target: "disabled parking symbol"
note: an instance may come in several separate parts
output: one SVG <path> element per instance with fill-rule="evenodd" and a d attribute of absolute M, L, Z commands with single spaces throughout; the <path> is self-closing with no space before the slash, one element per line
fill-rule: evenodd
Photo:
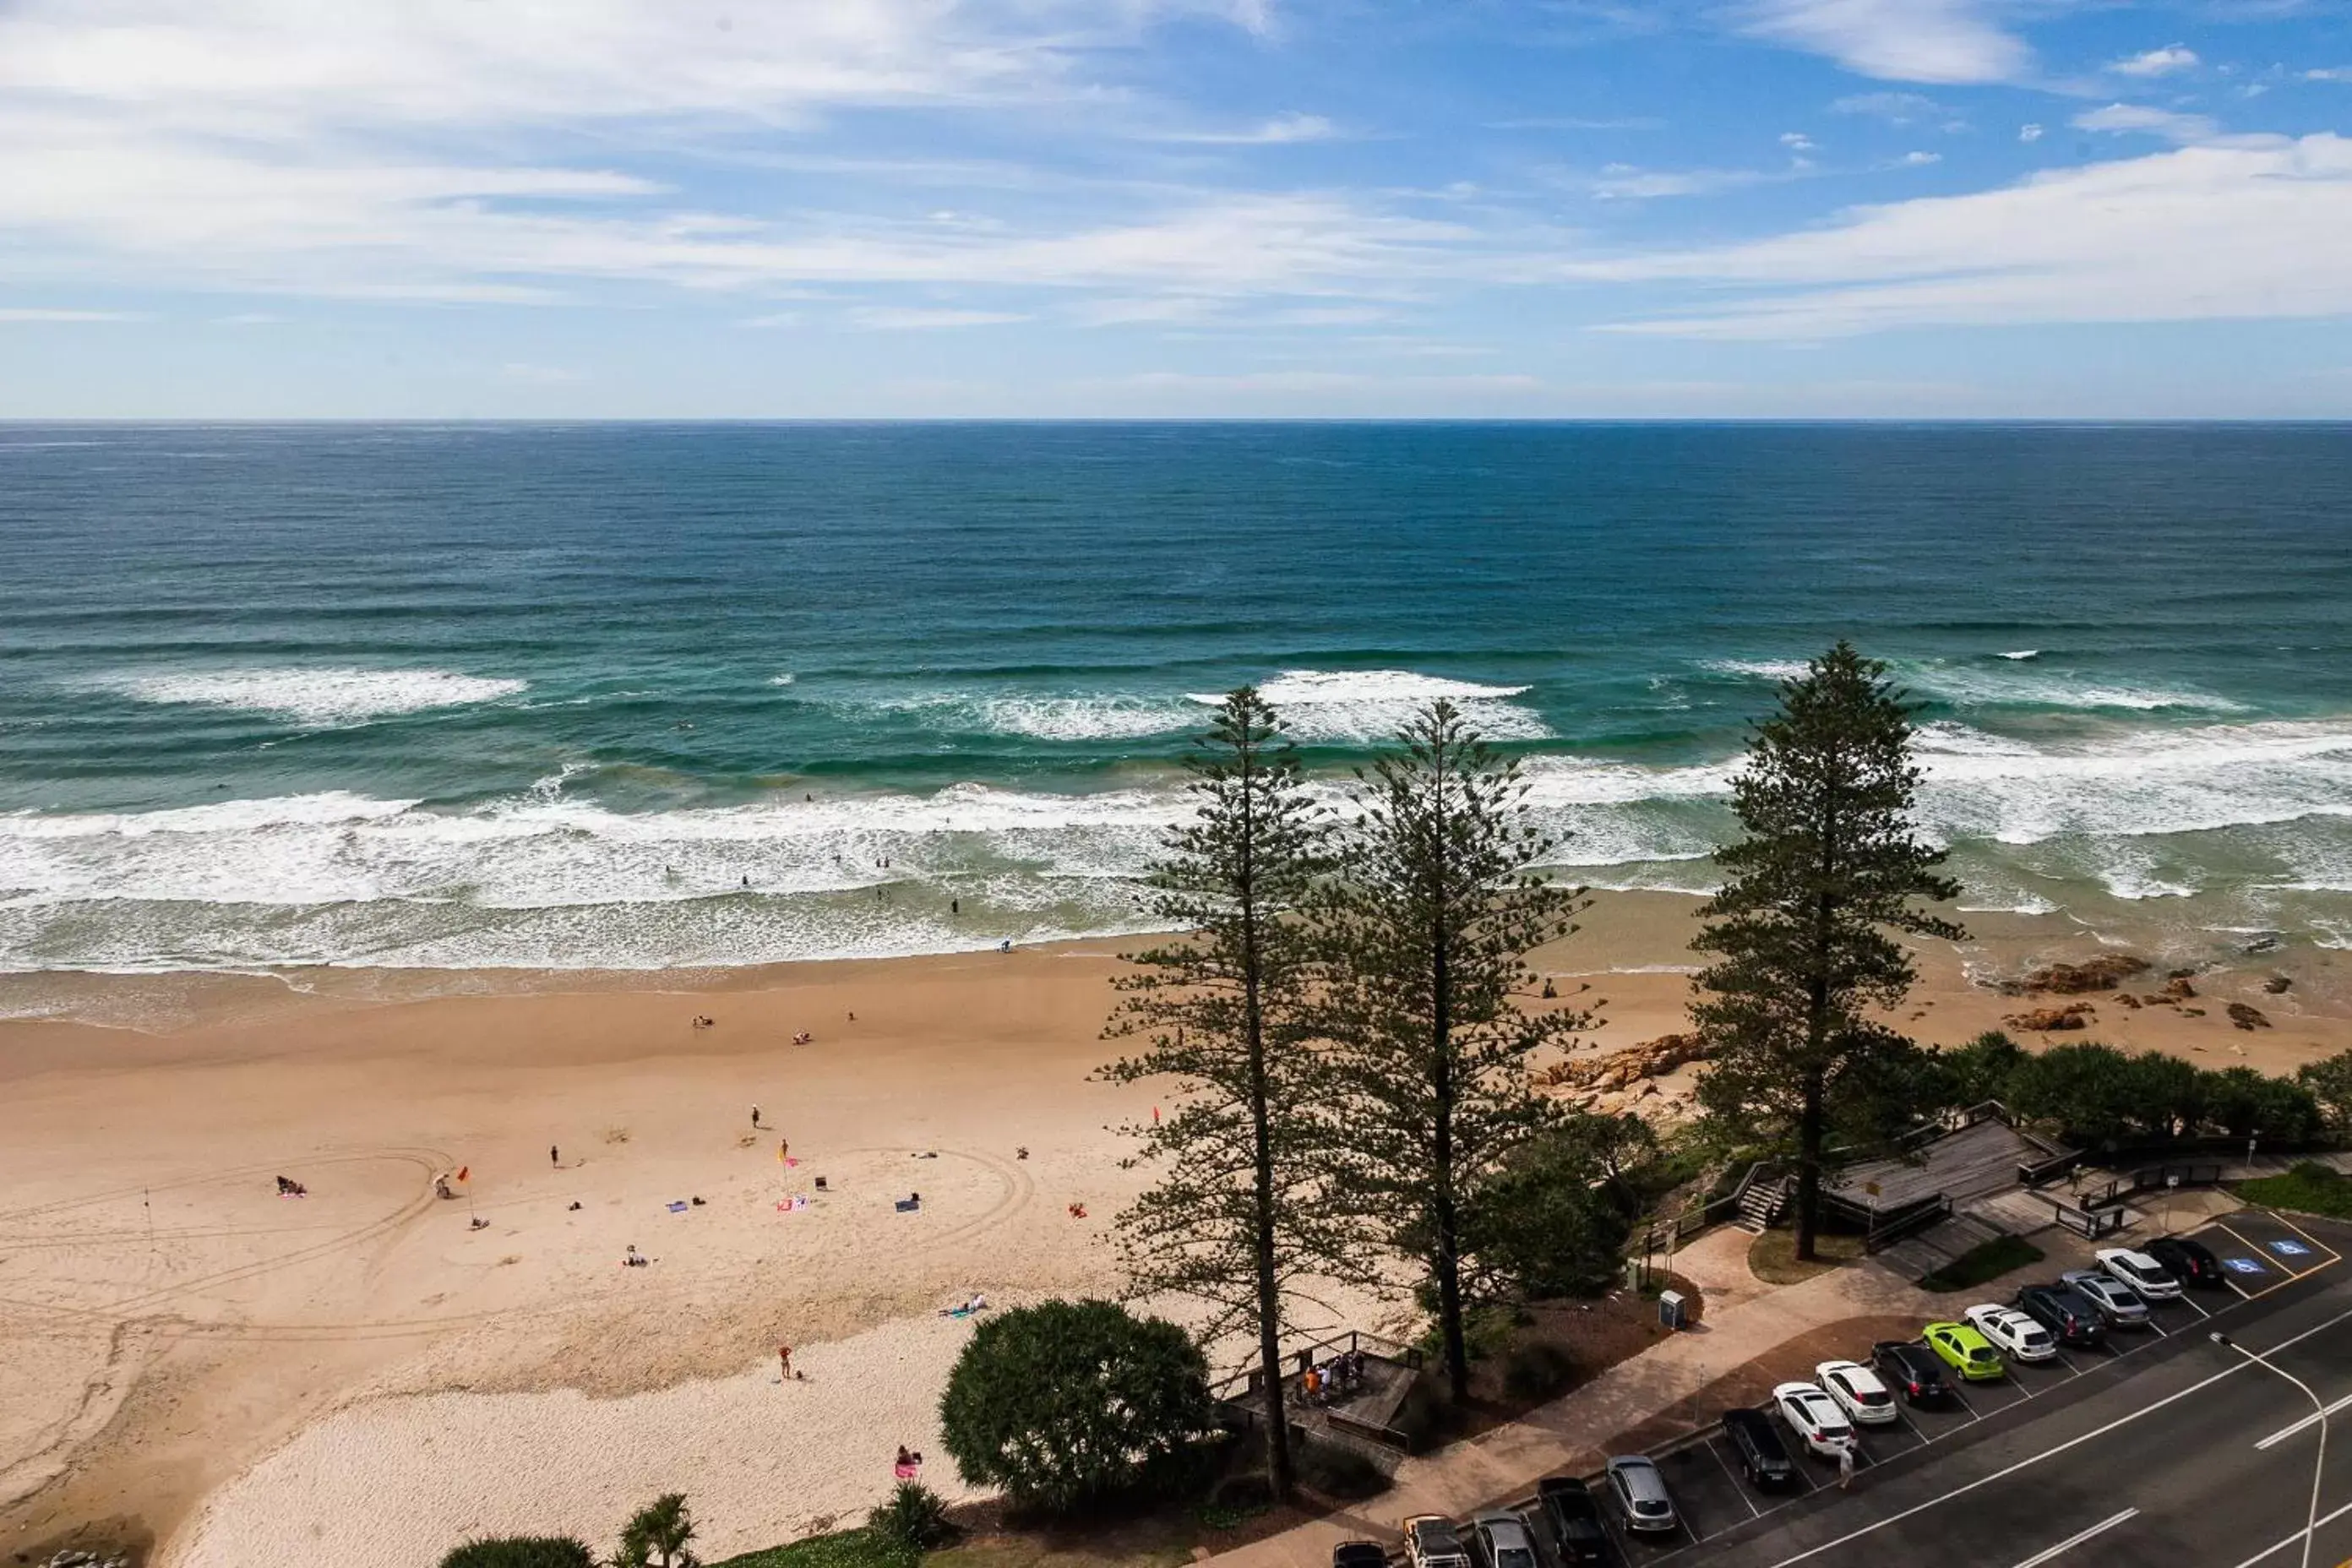
<path fill-rule="evenodd" d="M 2258 1274 L 2265 1271 L 2263 1266 L 2253 1258 L 2231 1257 L 2223 1259 L 2224 1264 L 2233 1271 L 2243 1274 Z"/>
<path fill-rule="evenodd" d="M 2312 1248 L 2299 1241 L 2284 1238 L 2273 1240 L 2268 1244 L 2273 1250 L 2284 1256 L 2295 1257 L 2310 1255 Z"/>

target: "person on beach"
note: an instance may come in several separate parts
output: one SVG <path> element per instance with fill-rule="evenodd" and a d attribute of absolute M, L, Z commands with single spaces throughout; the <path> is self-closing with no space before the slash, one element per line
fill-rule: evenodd
<path fill-rule="evenodd" d="M 793 1375 L 791 1362 L 792 1348 L 788 1345 L 779 1345 L 780 1374 L 782 1379 L 789 1380 Z"/>
<path fill-rule="evenodd" d="M 761 1130 L 761 1109 L 756 1103 L 751 1107 L 751 1124 L 755 1131 Z"/>
<path fill-rule="evenodd" d="M 551 1167 L 560 1167 L 560 1151 L 557 1145 L 551 1144 L 550 1149 Z"/>

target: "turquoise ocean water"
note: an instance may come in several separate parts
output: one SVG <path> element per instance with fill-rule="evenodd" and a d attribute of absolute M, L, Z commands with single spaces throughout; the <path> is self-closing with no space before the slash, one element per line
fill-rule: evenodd
<path fill-rule="evenodd" d="M 2352 429 L 2315 426 L 946 426 L 0 427 L 0 971 L 250 969 L 292 965 L 652 967 L 934 951 L 1133 928 L 1132 877 L 1174 806 L 1172 766 L 1209 694 L 1253 679 L 1286 711 L 1330 788 L 1428 695 L 1452 694 L 1526 764 L 1575 876 L 1601 886 L 1706 889 L 1728 763 L 1781 672 L 1839 635 L 1891 661 L 1925 706 L 1926 823 L 1953 847 L 1969 906 L 2163 929 L 2179 944 L 2352 944 Z"/>

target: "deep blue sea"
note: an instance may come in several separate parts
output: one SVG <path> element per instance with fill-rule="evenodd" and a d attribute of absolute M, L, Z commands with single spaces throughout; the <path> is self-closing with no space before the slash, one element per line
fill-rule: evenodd
<path fill-rule="evenodd" d="M 1418 702 L 1450 694 L 1525 763 L 1575 877 L 1606 887 L 1707 888 L 1729 764 L 1780 676 L 1839 636 L 1889 661 L 1922 703 L 1925 826 L 1952 847 L 1969 907 L 2156 923 L 2214 942 L 2273 931 L 2290 943 L 2352 944 L 2352 429 L 2337 426 L 1092 425 L 0 426 L 0 970 L 262 969 L 290 965 L 652 967 L 942 950 L 1135 927 L 1132 878 L 1175 808 L 1172 768 L 1210 694 L 1253 680 L 1280 707 L 1333 790 Z"/>

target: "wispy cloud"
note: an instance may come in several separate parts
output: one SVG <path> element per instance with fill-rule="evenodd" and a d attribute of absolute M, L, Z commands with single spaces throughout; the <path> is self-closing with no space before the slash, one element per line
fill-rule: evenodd
<path fill-rule="evenodd" d="M 2325 68 L 2308 69 L 2302 73 L 2305 80 L 2352 83 L 2352 67 Z"/>
<path fill-rule="evenodd" d="M 1320 115 L 1293 112 L 1274 117 L 1248 129 L 1234 131 L 1199 131 L 1158 132 L 1149 139 L 1172 142 L 1219 145 L 1273 145 L 1325 141 L 1337 137 L 1340 133 L 1331 121 Z"/>
<path fill-rule="evenodd" d="M 1798 132 L 1782 132 L 1779 139 L 1780 144 L 1794 153 L 1803 153 L 1817 150 L 1817 144 L 1808 134 Z"/>
<path fill-rule="evenodd" d="M 1012 323 L 1030 320 L 1024 313 L 970 309 L 877 306 L 856 308 L 848 312 L 850 322 L 863 329 L 877 331 L 920 331 L 956 329 Z"/>
<path fill-rule="evenodd" d="M 2018 139 L 2021 142 L 2032 143 L 2042 140 L 2045 133 L 2045 128 L 2038 122 L 2029 122 L 2021 126 L 2018 132 Z"/>
<path fill-rule="evenodd" d="M 1610 164 L 1590 184 L 1591 195 L 1601 200 L 1649 200 L 1711 195 L 1789 177 L 1781 173 L 1733 169 L 1648 170 L 1627 164 Z"/>
<path fill-rule="evenodd" d="M 2216 132 L 2216 123 L 2208 116 L 2119 102 L 2077 115 L 2071 122 L 2078 129 L 2116 134 L 2147 134 L 2183 143 L 2210 140 Z"/>
<path fill-rule="evenodd" d="M 2112 73 L 2141 79 L 2152 79 L 2194 68 L 2200 63 L 2200 57 L 2191 49 L 2179 44 L 2152 49 L 2110 63 L 2105 68 Z"/>
<path fill-rule="evenodd" d="M 1748 34 L 1829 57 L 1856 73 L 1885 79 L 1955 84 L 1990 83 L 2015 79 L 2030 70 L 2032 56 L 2024 43 L 1992 21 L 1985 6 L 1965 0 L 1753 0 L 1737 15 Z"/>
<path fill-rule="evenodd" d="M 119 322 L 144 319 L 137 314 L 112 310 L 19 307 L 0 307 L 0 322 L 37 323 Z"/>
<path fill-rule="evenodd" d="M 1510 131 L 1654 131 L 1665 128 L 1667 122 L 1664 118 L 1645 116 L 1601 118 L 1554 117 L 1538 116 L 1485 121 L 1485 129 Z"/>
<path fill-rule="evenodd" d="M 1742 245 L 1564 265 L 1564 276 L 1621 280 L 1690 282 L 1717 292 L 1745 284 L 1757 291 L 1735 302 L 1617 324 L 1613 331 L 1710 339 L 1811 340 L 1915 326 L 2336 317 L 2352 313 L 2352 269 L 2311 264 L 2310 258 L 2352 255 L 2352 141 L 2324 133 L 2299 139 L 2248 138 L 2046 174 L 2002 189 L 1858 208 L 1836 225 Z"/>
<path fill-rule="evenodd" d="M 1918 93 L 1885 90 L 1843 96 L 1830 103 L 1832 112 L 1884 119 L 1893 125 L 1906 126 L 1933 119 L 1939 120 L 1948 117 L 1948 110 L 1933 99 Z"/>

